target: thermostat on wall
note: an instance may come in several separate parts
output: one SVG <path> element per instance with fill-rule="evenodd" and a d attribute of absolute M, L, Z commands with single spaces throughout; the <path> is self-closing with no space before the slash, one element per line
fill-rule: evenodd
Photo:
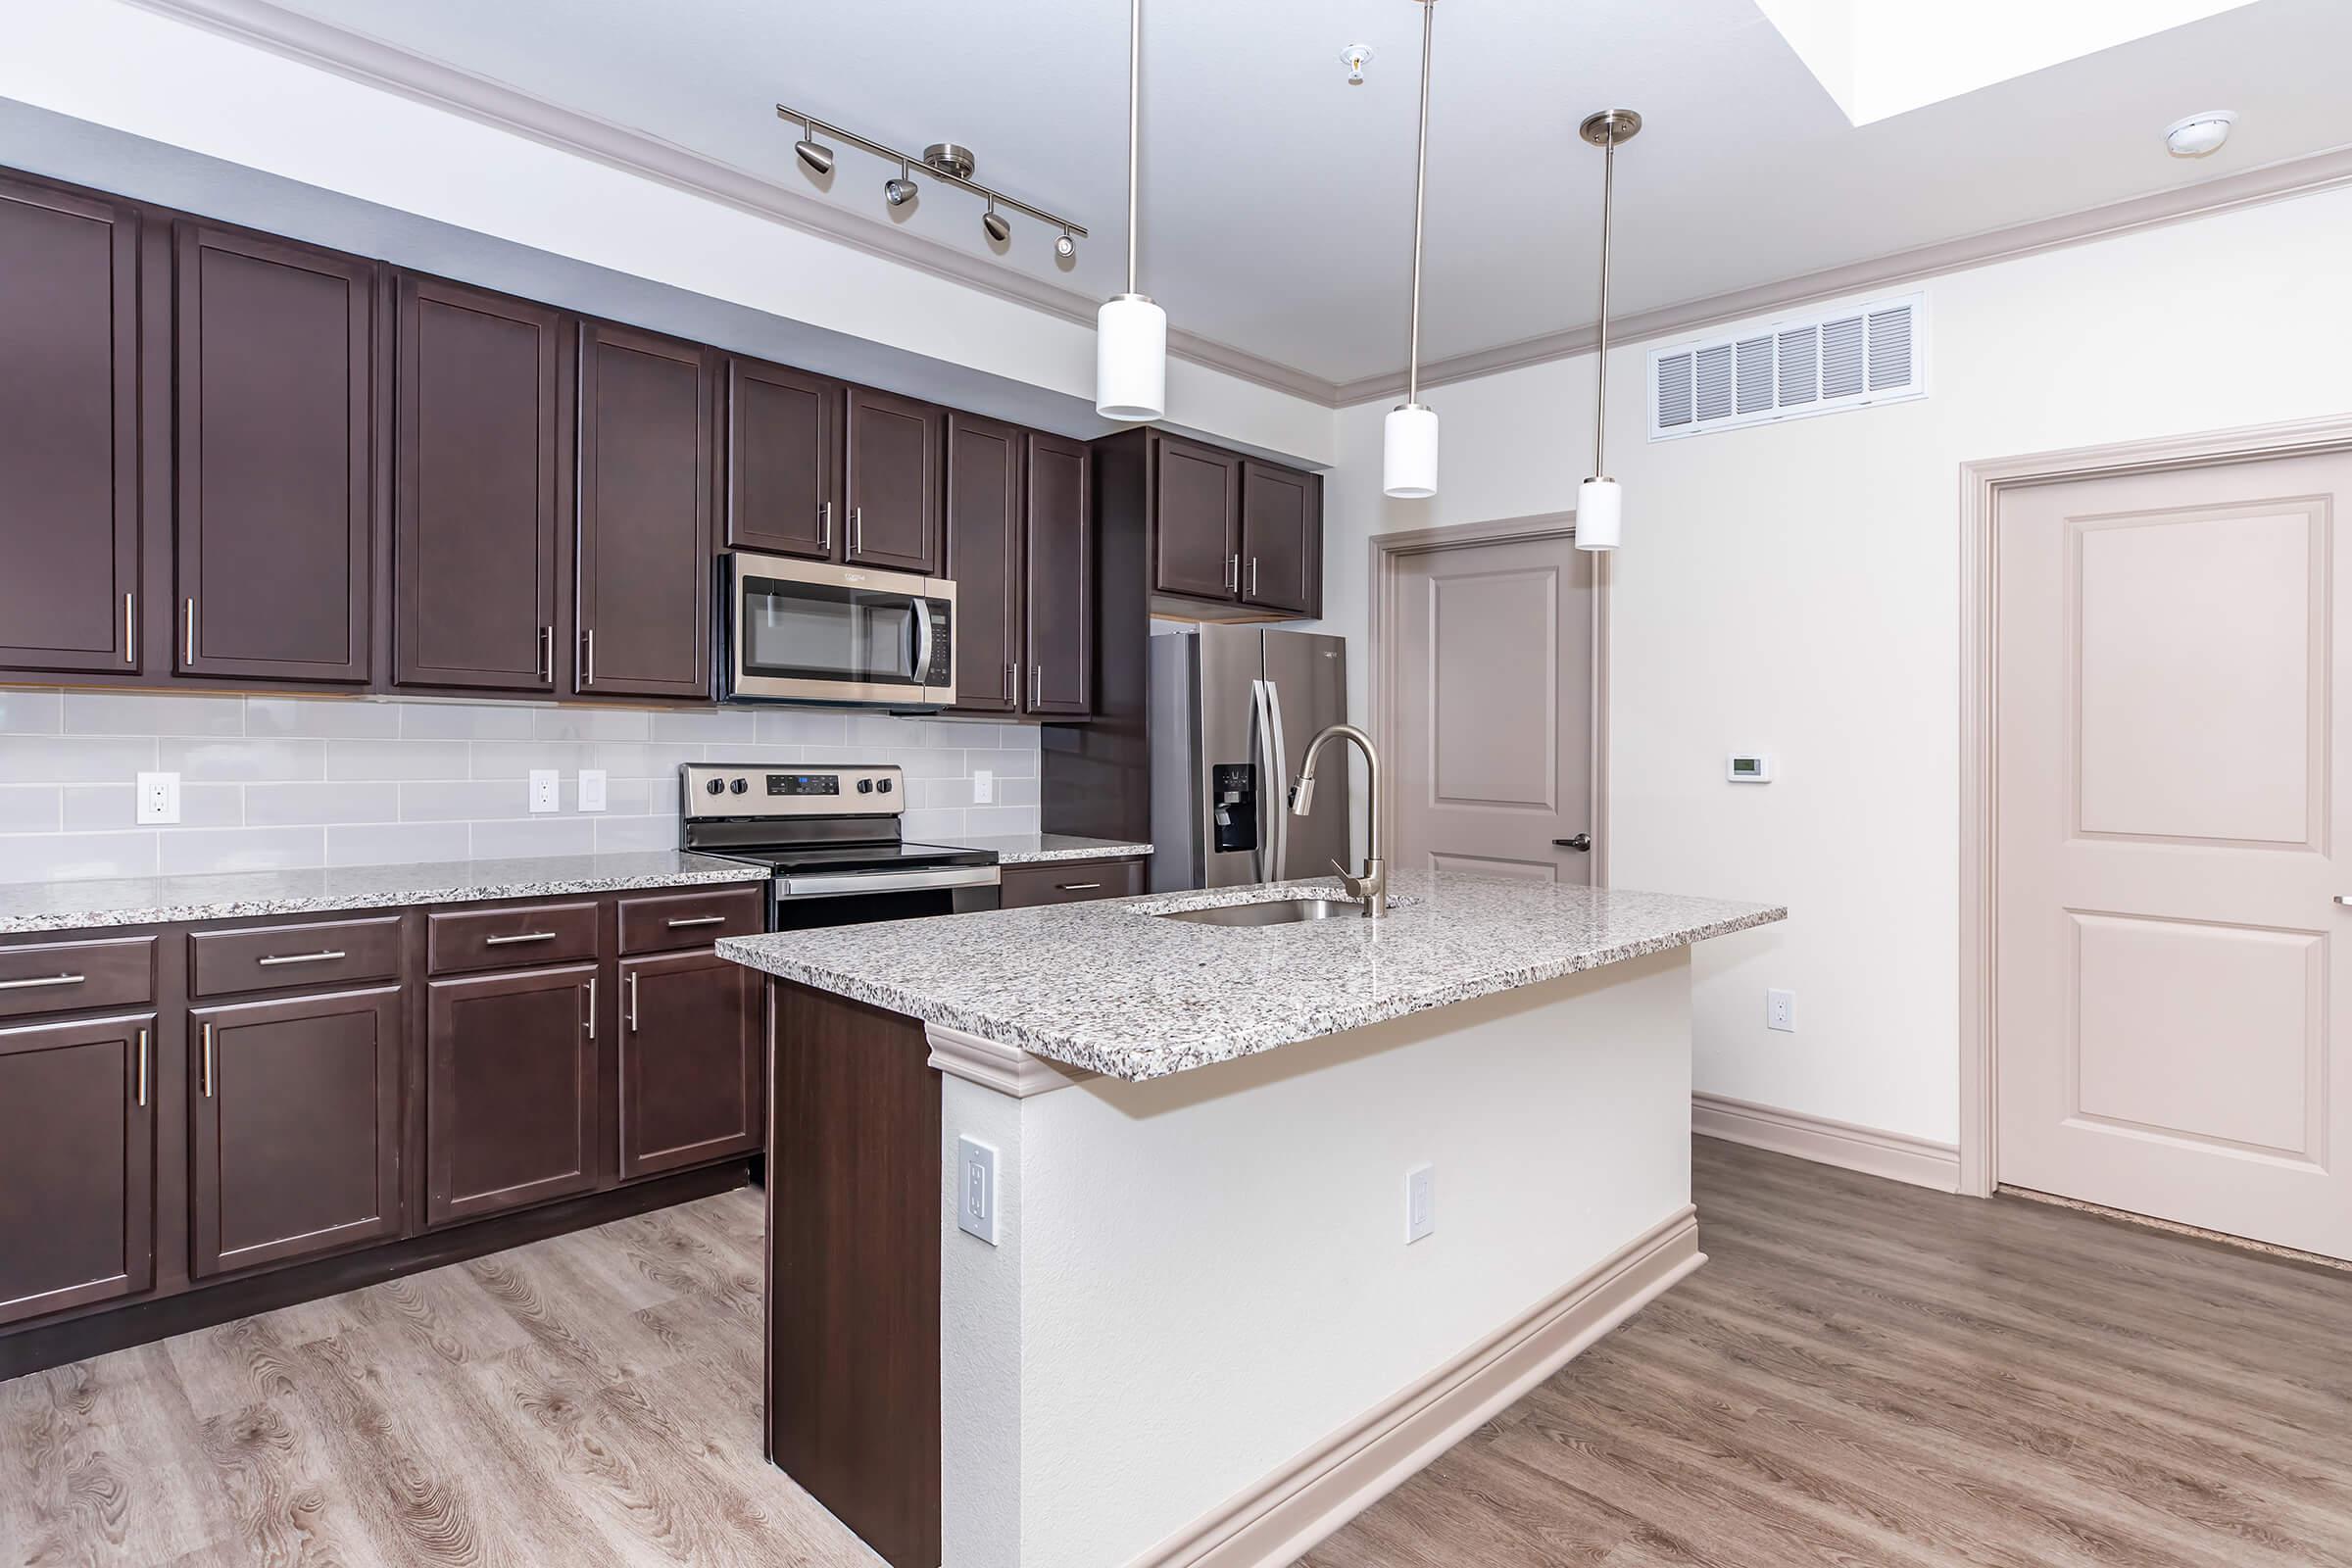
<path fill-rule="evenodd" d="M 1767 754 L 1732 754 L 1727 760 L 1727 779 L 1733 782 L 1770 782 L 1772 775 L 1772 758 Z"/>

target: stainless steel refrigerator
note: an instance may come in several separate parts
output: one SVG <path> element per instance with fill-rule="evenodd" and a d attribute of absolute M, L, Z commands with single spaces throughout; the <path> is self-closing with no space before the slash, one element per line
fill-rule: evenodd
<path fill-rule="evenodd" d="M 1288 810 L 1288 789 L 1315 733 L 1347 717 L 1346 640 L 1339 636 L 1209 623 L 1185 631 L 1158 631 L 1149 639 L 1148 722 L 1151 761 L 1152 887 L 1155 891 L 1226 886 L 1324 874 L 1349 855 L 1349 771 L 1353 753 L 1345 747 L 1327 747 L 1320 760 L 1312 813 L 1297 818 Z"/>

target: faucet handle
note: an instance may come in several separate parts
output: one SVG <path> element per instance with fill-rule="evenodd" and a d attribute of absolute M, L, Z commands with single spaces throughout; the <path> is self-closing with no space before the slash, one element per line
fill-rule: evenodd
<path fill-rule="evenodd" d="M 1361 899 L 1364 895 L 1365 879 L 1352 874 L 1334 858 L 1330 862 L 1350 897 Z"/>

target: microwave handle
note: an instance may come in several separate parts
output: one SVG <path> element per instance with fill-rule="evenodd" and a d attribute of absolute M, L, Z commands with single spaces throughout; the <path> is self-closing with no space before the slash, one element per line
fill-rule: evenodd
<path fill-rule="evenodd" d="M 914 663 L 910 673 L 915 685 L 926 684 L 933 652 L 933 637 L 930 600 L 916 596 L 912 601 L 914 609 L 915 634 L 915 651 Z"/>

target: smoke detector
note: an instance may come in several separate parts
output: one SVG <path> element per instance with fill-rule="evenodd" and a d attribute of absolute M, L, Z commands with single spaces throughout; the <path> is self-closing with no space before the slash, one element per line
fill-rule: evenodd
<path fill-rule="evenodd" d="M 2237 119 L 2235 111 L 2215 110 L 2189 116 L 2176 122 L 2167 127 L 2164 134 L 2168 150 L 2173 157 L 2182 159 L 2204 158 L 2219 150 L 2227 140 Z"/>
<path fill-rule="evenodd" d="M 1373 59 L 1374 51 L 1368 44 L 1354 43 L 1343 46 L 1340 52 L 1342 60 L 1348 67 L 1348 84 L 1352 86 L 1364 84 L 1364 67 Z"/>

